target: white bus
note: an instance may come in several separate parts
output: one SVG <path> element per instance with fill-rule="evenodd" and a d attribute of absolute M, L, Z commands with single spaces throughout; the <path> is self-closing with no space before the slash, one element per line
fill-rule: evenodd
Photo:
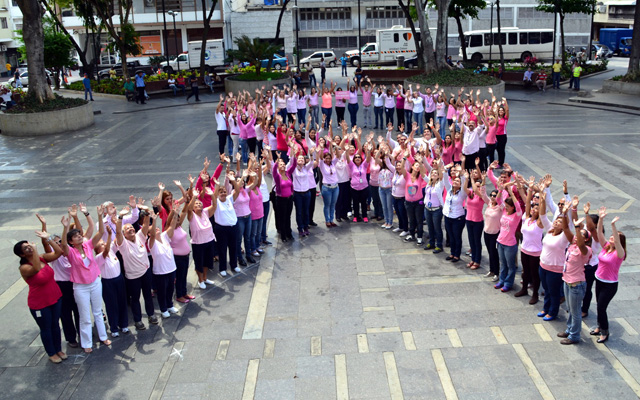
<path fill-rule="evenodd" d="M 522 61 L 528 57 L 535 57 L 541 59 L 551 59 L 553 56 L 553 29 L 520 29 L 516 27 L 507 27 L 501 29 L 500 36 L 497 32 L 497 28 L 492 29 L 493 35 L 487 30 L 478 30 L 465 32 L 464 35 L 467 55 L 472 61 L 477 62 L 495 60 L 500 58 L 498 43 L 502 42 L 503 52 L 505 59 L 518 59 Z M 460 47 L 459 56 L 462 57 L 462 50 Z M 493 43 L 490 54 L 490 44 Z"/>

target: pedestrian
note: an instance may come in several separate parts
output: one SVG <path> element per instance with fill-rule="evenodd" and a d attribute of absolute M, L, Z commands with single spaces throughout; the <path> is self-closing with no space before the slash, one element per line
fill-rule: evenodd
<path fill-rule="evenodd" d="M 556 59 L 555 63 L 552 66 L 552 70 L 553 70 L 552 74 L 553 86 L 554 89 L 560 89 L 560 84 L 562 65 L 559 59 Z"/>
<path fill-rule="evenodd" d="M 577 63 L 579 62 L 575 62 L 572 70 L 574 87 L 575 90 L 578 91 L 580 90 L 580 79 L 582 71 L 582 67 Z"/>
<path fill-rule="evenodd" d="M 356 127 L 357 123 L 357 113 L 359 108 L 358 99 L 358 93 L 356 89 L 359 84 L 359 80 L 355 85 L 350 85 L 349 89 L 348 110 L 350 115 L 351 128 Z"/>
<path fill-rule="evenodd" d="M 517 267 L 516 260 L 517 256 L 518 244 L 516 237 L 516 232 L 519 222 L 522 217 L 522 209 L 513 192 L 514 181 L 510 181 L 504 185 L 510 196 L 504 200 L 505 206 L 503 210 L 500 222 L 501 229 L 497 240 L 500 263 L 500 272 L 499 279 L 494 288 L 499 289 L 503 292 L 508 292 L 513 288 Z"/>
<path fill-rule="evenodd" d="M 175 285 L 177 268 L 171 243 L 179 217 L 175 210 L 171 219 L 166 219 L 166 229 L 163 233 L 162 228 L 156 228 L 157 215 L 153 212 L 151 215 L 153 222 L 150 228 L 148 243 L 149 251 L 153 260 L 153 276 L 157 295 L 156 295 L 162 318 L 169 318 L 171 314 L 175 314 L 179 311 L 173 306 L 173 296 Z"/>
<path fill-rule="evenodd" d="M 146 84 L 144 79 L 146 75 L 142 70 L 138 70 L 136 73 L 135 78 L 135 84 L 137 92 L 136 104 L 146 104 L 145 99 L 146 99 L 145 94 L 145 88 Z"/>
<path fill-rule="evenodd" d="M 207 274 L 208 270 L 213 268 L 213 248 L 216 240 L 210 218 L 214 213 L 215 210 L 213 198 L 210 206 L 204 207 L 203 202 L 199 199 L 200 191 L 193 189 L 191 200 L 188 205 L 188 218 L 191 237 L 192 250 L 195 270 L 198 277 L 198 287 L 201 289 L 206 289 L 206 285 L 212 285 L 215 283 L 207 278 Z M 205 193 L 210 194 L 211 188 L 204 188 Z M 216 187 L 219 186 L 216 182 Z"/>
<path fill-rule="evenodd" d="M 219 103 L 216 108 L 215 117 L 216 119 L 217 133 L 219 141 L 219 153 L 224 155 L 225 151 L 225 145 L 230 137 L 230 133 L 228 128 L 226 115 L 225 112 L 225 108 L 223 103 L 224 99 L 224 95 L 221 93 Z M 231 156 L 233 154 L 228 154 Z"/>
<path fill-rule="evenodd" d="M 311 64 L 309 64 L 307 68 L 307 70 L 309 78 L 309 83 L 310 87 L 316 87 L 317 85 L 317 83 L 315 75 L 313 68 Z"/>
<path fill-rule="evenodd" d="M 383 93 L 382 89 L 379 85 L 376 90 L 373 94 L 374 100 L 374 116 L 375 124 L 374 129 L 384 129 L 383 117 L 384 109 L 384 104 L 385 100 L 383 97 Z M 373 84 L 372 90 L 376 88 L 376 84 Z"/>
<path fill-rule="evenodd" d="M 87 99 L 87 94 L 89 94 L 90 100 L 94 101 L 92 94 L 91 82 L 87 73 L 85 73 L 82 82 L 83 82 L 84 92 L 85 102 Z"/>
<path fill-rule="evenodd" d="M 14 87 L 17 88 L 23 88 L 23 85 L 20 78 L 20 73 L 17 69 L 14 75 Z M 86 97 L 85 96 L 85 99 L 86 101 Z M 86 93 L 84 94 L 86 95 Z"/>
<path fill-rule="evenodd" d="M 348 76 L 347 71 L 347 63 L 349 58 L 348 57 L 346 53 L 343 53 L 343 55 L 339 60 L 341 63 L 341 73 L 343 77 L 347 77 Z"/>
<path fill-rule="evenodd" d="M 326 64 L 324 58 L 321 58 L 320 66 L 321 74 L 321 83 L 323 86 L 326 80 Z"/>
<path fill-rule="evenodd" d="M 136 98 L 135 89 L 135 85 L 134 78 L 130 76 L 129 80 L 125 81 L 123 88 L 125 92 L 125 96 L 128 102 Z"/>
<path fill-rule="evenodd" d="M 196 102 L 200 102 L 199 96 L 199 92 L 198 81 L 195 71 L 193 72 L 192 72 L 188 80 L 188 84 L 191 89 L 191 92 L 186 98 L 187 103 L 191 97 L 195 95 Z"/>
<path fill-rule="evenodd" d="M 362 99 L 364 114 L 364 122 L 363 127 L 365 128 L 369 127 L 370 129 L 372 124 L 371 118 L 372 114 L 372 108 L 371 99 L 373 91 L 373 87 L 371 86 L 371 82 L 367 76 L 365 76 L 358 86 L 358 90 L 362 95 Z M 367 82 L 363 89 L 362 85 L 363 80 Z"/>
<path fill-rule="evenodd" d="M 331 80 L 329 88 L 325 84 L 325 80 L 323 78 L 322 82 L 321 109 L 324 119 L 324 129 L 329 129 L 331 120 L 332 112 L 332 102 L 335 91 L 337 84 L 332 81 Z"/>

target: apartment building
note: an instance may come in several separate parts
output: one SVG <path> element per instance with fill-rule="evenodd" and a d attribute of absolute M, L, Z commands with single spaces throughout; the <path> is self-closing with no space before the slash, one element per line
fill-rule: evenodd
<path fill-rule="evenodd" d="M 22 14 L 15 0 L 0 0 L 0 76 L 9 76 L 11 72 L 6 69 L 6 64 L 10 64 L 14 68 L 18 65 L 20 55 L 17 50 L 22 44 L 16 40 L 19 36 L 15 31 L 22 29 Z"/>

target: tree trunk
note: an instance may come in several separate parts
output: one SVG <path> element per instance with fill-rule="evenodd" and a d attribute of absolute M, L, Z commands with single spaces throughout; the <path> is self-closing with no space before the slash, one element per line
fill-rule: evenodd
<path fill-rule="evenodd" d="M 410 28 L 412 32 L 415 44 L 418 64 L 418 69 L 424 69 L 424 50 L 422 44 L 422 42 L 417 34 L 416 30 L 415 25 L 411 17 L 408 5 L 411 0 L 408 0 L 406 6 L 402 0 L 398 0 L 398 2 L 405 15 L 405 17 L 407 20 Z"/>
<path fill-rule="evenodd" d="M 498 0 L 496 2 L 496 15 L 497 19 L 498 35 L 498 44 L 500 57 L 500 61 L 501 69 L 504 73 L 505 69 L 504 56 L 502 41 L 501 34 L 501 29 L 500 8 L 500 1 Z"/>
<path fill-rule="evenodd" d="M 451 0 L 440 0 L 437 5 L 438 17 L 437 29 L 435 62 L 438 70 L 447 69 L 451 67 L 446 62 L 446 56 L 448 44 L 447 30 L 448 22 L 448 11 Z"/>
<path fill-rule="evenodd" d="M 627 74 L 629 77 L 633 77 L 631 75 L 637 76 L 640 71 L 640 6 L 636 3 L 634 18 L 634 27 L 636 27 L 632 34 L 632 44 Z"/>
<path fill-rule="evenodd" d="M 425 67 L 424 68 L 425 73 L 431 73 L 437 71 L 436 61 L 434 55 L 433 41 L 430 33 L 427 19 L 425 13 L 425 4 L 423 0 L 415 0 L 416 8 L 421 35 L 421 39 L 423 47 L 423 52 L 422 56 Z"/>
<path fill-rule="evenodd" d="M 54 74 L 53 79 L 55 80 L 54 84 L 54 88 L 57 92 L 60 88 L 60 69 L 58 68 L 56 68 L 54 72 Z"/>
<path fill-rule="evenodd" d="M 17 3 L 23 15 L 23 37 L 26 49 L 28 63 L 29 83 L 29 87 L 27 96 L 36 100 L 41 103 L 48 99 L 54 99 L 55 97 L 47 81 L 44 63 L 44 36 L 42 22 L 43 14 L 42 9 L 38 0 L 18 0 Z"/>
<path fill-rule="evenodd" d="M 458 14 L 453 17 L 455 18 L 458 30 L 459 39 L 461 44 L 461 48 L 463 57 L 463 61 L 468 61 L 468 58 L 466 50 L 466 44 L 464 38 L 464 33 L 461 21 L 460 15 Z"/>
<path fill-rule="evenodd" d="M 281 8 L 276 27 L 276 33 L 274 39 L 274 44 L 277 44 L 277 42 L 279 38 L 281 26 L 282 19 L 285 11 L 290 0 L 284 0 L 284 1 Z M 273 58 L 273 55 L 270 55 L 268 61 L 266 69 L 266 70 L 268 74 L 271 70 Z"/>
<path fill-rule="evenodd" d="M 564 23 L 564 18 L 565 16 L 563 12 L 559 13 L 560 18 L 560 22 L 561 42 L 561 48 L 563 64 L 563 66 L 566 61 L 566 55 L 565 48 L 566 50 L 565 44 Z"/>
<path fill-rule="evenodd" d="M 201 46 L 200 61 L 200 75 L 203 76 L 206 72 L 207 67 L 205 64 L 205 57 L 208 34 L 210 27 L 210 22 L 215 8 L 217 4 L 217 0 L 213 0 L 208 16 L 206 12 L 206 0 L 201 0 L 202 7 L 202 11 L 204 27 Z"/>

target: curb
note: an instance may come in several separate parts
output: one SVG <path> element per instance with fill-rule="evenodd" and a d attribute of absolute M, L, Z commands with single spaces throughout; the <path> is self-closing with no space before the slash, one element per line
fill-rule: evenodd
<path fill-rule="evenodd" d="M 576 97 L 573 97 L 568 99 L 569 102 L 577 103 L 594 105 L 611 107 L 612 106 L 619 108 L 627 109 L 631 110 L 640 111 L 640 106 L 635 106 L 623 104 L 615 104 L 607 102 Z"/>
<path fill-rule="evenodd" d="M 104 93 L 99 93 L 93 92 L 93 96 L 95 97 L 99 97 L 115 99 L 126 100 L 126 97 L 123 95 L 108 94 Z M 57 92 L 61 94 L 74 94 L 83 95 L 84 92 L 67 89 L 60 88 Z"/>

